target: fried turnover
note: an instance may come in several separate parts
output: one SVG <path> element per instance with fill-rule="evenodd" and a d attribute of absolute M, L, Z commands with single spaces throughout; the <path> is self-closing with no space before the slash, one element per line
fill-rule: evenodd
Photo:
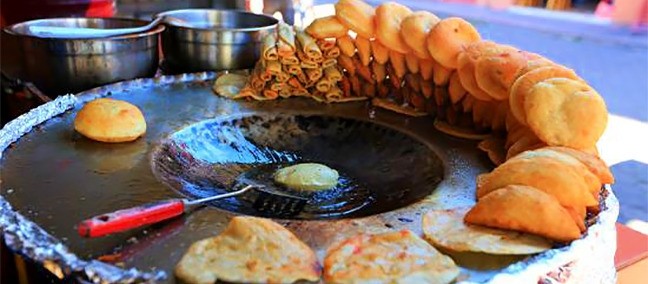
<path fill-rule="evenodd" d="M 496 100 L 506 100 L 509 96 L 509 89 L 516 78 L 515 76 L 519 70 L 523 68 L 526 64 L 527 60 L 518 50 L 507 50 L 495 55 L 479 58 L 475 63 L 475 76 L 478 87 L 486 92 L 492 98 Z"/>
<path fill-rule="evenodd" d="M 586 166 L 593 174 L 599 178 L 600 183 L 605 184 L 611 184 L 615 182 L 614 177 L 611 172 L 609 168 L 604 161 L 594 154 L 565 147 L 545 147 L 544 150 L 548 150 L 558 152 L 569 155 L 574 158 L 578 160 Z"/>
<path fill-rule="evenodd" d="M 460 52 L 469 44 L 475 42 L 480 41 L 481 37 L 475 28 L 468 22 L 460 18 L 454 17 L 441 20 L 429 32 L 427 40 L 427 48 L 431 56 L 442 65 L 447 68 L 456 69 L 458 66 L 457 58 Z"/>
<path fill-rule="evenodd" d="M 378 6 L 375 11 L 376 15 L 376 37 L 380 42 L 381 44 L 394 51 L 404 54 L 409 52 L 409 48 L 400 35 L 401 24 L 403 20 L 413 12 L 407 7 L 394 2 L 387 2 Z"/>
<path fill-rule="evenodd" d="M 531 89 L 538 83 L 547 79 L 554 78 L 567 78 L 577 80 L 580 78 L 571 70 L 564 67 L 553 65 L 544 66 L 533 69 L 517 78 L 510 89 L 509 102 L 511 111 L 518 121 L 525 125 L 527 124 L 527 120 L 525 110 L 525 101 Z"/>
<path fill-rule="evenodd" d="M 341 23 L 336 16 L 329 16 L 327 17 L 319 18 L 314 20 L 305 30 L 307 33 L 317 39 L 334 38 L 341 37 L 348 34 L 348 28 Z"/>
<path fill-rule="evenodd" d="M 531 89 L 524 100 L 524 108 L 528 124 L 538 137 L 549 145 L 556 146 L 565 146 L 578 149 L 586 149 L 594 146 L 603 133 L 607 125 L 607 110 L 604 100 L 595 90 L 581 81 L 564 78 L 552 78 L 536 84 Z"/>
<path fill-rule="evenodd" d="M 314 252 L 291 232 L 282 226 L 270 220 L 256 217 L 238 216 L 233 218 L 223 232 L 218 236 L 198 241 L 192 244 L 175 268 L 175 275 L 187 283 L 214 283 L 218 280 L 227 282 L 250 283 L 292 283 L 298 280 L 317 281 L 320 277 L 320 268 Z"/>
<path fill-rule="evenodd" d="M 109 98 L 99 98 L 85 104 L 77 114 L 74 120 L 74 129 L 87 138 L 97 141 L 111 143 L 129 142 L 137 139 L 145 134 L 147 125 L 144 116 L 138 107 L 128 102 Z"/>
<path fill-rule="evenodd" d="M 430 55 L 427 46 L 427 36 L 432 27 L 437 24 L 440 20 L 436 15 L 426 11 L 416 11 L 403 19 L 400 29 L 401 37 L 407 45 L 412 51 L 414 55 L 422 59 L 429 59 Z"/>
<path fill-rule="evenodd" d="M 363 234 L 346 239 L 328 249 L 324 262 L 324 279 L 326 283 L 450 283 L 458 276 L 459 270 L 451 258 L 440 253 L 429 244 L 409 230 L 373 235 Z"/>
<path fill-rule="evenodd" d="M 464 218 L 465 222 L 469 224 L 512 230 L 534 234 L 553 240 L 561 242 L 571 241 L 580 238 L 581 234 L 579 227 L 572 218 L 569 212 L 561 206 L 556 198 L 540 190 L 530 186 L 516 185 L 509 185 L 490 192 L 478 201 L 476 205 L 468 211 Z"/>
<path fill-rule="evenodd" d="M 368 4 L 359 0 L 340 0 L 334 5 L 337 19 L 349 29 L 355 32 L 360 36 L 367 38 L 373 38 L 375 35 L 375 24 L 374 20 L 375 16 L 375 9 Z"/>
<path fill-rule="evenodd" d="M 440 209 L 428 211 L 422 218 L 422 227 L 425 239 L 430 242 L 433 246 L 459 252 L 481 252 L 490 254 L 515 255 L 533 254 L 549 250 L 552 246 L 551 242 L 546 239 L 533 235 L 513 231 L 496 229 L 467 224 L 463 222 L 464 216 L 470 208 L 456 208 L 452 209 Z"/>

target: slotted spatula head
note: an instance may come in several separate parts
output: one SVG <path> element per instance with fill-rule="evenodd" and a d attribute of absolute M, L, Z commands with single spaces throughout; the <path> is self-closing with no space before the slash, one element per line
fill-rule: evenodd
<path fill-rule="evenodd" d="M 280 217 L 291 217 L 300 214 L 309 200 L 307 198 L 286 194 L 272 190 L 270 190 L 266 187 L 261 187 L 256 189 L 258 193 L 254 201 L 253 206 L 257 211 L 267 214 Z"/>

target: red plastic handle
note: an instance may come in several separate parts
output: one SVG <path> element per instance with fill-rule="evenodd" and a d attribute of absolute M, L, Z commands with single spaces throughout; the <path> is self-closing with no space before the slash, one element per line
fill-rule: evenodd
<path fill-rule="evenodd" d="M 155 202 L 132 208 L 119 210 L 111 213 L 99 215 L 81 222 L 78 226 L 78 232 L 80 236 L 89 238 L 102 236 L 113 233 L 120 232 L 169 219 L 183 214 L 184 210 L 184 202 L 180 199 L 174 199 L 165 201 Z"/>

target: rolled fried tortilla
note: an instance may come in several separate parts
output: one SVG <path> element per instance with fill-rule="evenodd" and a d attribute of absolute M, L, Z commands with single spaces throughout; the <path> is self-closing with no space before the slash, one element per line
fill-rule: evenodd
<path fill-rule="evenodd" d="M 264 37 L 262 44 L 262 58 L 265 60 L 271 61 L 275 61 L 279 58 L 276 43 L 277 45 L 277 37 L 275 33 L 271 33 Z"/>
<path fill-rule="evenodd" d="M 336 39 L 334 38 L 328 38 L 326 39 L 321 39 L 317 40 L 317 43 L 321 50 L 325 52 L 326 51 L 335 47 L 336 47 Z"/>
<path fill-rule="evenodd" d="M 321 67 L 316 63 L 309 62 L 303 61 L 300 63 L 300 67 L 303 69 L 318 69 Z"/>
<path fill-rule="evenodd" d="M 276 91 L 278 92 L 283 88 L 287 85 L 286 84 L 282 82 L 275 82 L 271 84 L 270 85 L 270 90 Z"/>
<path fill-rule="evenodd" d="M 323 92 L 325 93 L 329 91 L 332 85 L 332 83 L 325 77 L 321 79 L 315 84 L 316 89 L 321 92 Z"/>
<path fill-rule="evenodd" d="M 305 72 L 307 77 L 310 82 L 317 82 L 322 76 L 322 69 L 316 68 L 318 69 L 308 69 L 303 72 Z"/>
<path fill-rule="evenodd" d="M 337 64 L 337 59 L 333 58 L 329 58 L 331 59 L 325 59 L 323 63 L 322 64 L 322 68 L 326 68 L 334 66 Z"/>
<path fill-rule="evenodd" d="M 280 56 L 280 63 L 286 65 L 292 65 L 299 64 L 300 62 L 296 55 L 294 54 L 291 55 L 283 57 Z"/>
<path fill-rule="evenodd" d="M 263 91 L 263 96 L 268 99 L 272 100 L 278 98 L 279 95 L 277 91 L 267 89 Z"/>
<path fill-rule="evenodd" d="M 274 60 L 272 61 L 266 61 L 265 63 L 266 67 L 266 71 L 270 74 L 275 76 L 281 73 L 282 73 L 282 67 L 279 61 Z"/>
<path fill-rule="evenodd" d="M 292 75 L 296 75 L 302 72 L 300 65 L 284 65 L 286 72 Z"/>
<path fill-rule="evenodd" d="M 332 82 L 337 82 L 341 80 L 342 78 L 342 74 L 335 66 L 331 66 L 324 69 L 325 78 Z"/>
<path fill-rule="evenodd" d="M 236 95 L 231 98 L 237 99 L 238 98 L 251 97 L 258 92 L 251 88 L 251 86 L 245 86 L 240 90 L 239 94 Z"/>
<path fill-rule="evenodd" d="M 348 35 L 346 35 L 341 37 L 337 38 L 337 45 L 341 52 L 341 54 L 343 54 L 349 57 L 351 57 L 355 54 L 356 50 L 355 44 L 353 39 Z"/>
<path fill-rule="evenodd" d="M 277 44 L 278 54 L 281 57 L 286 57 L 294 54 L 296 51 L 295 35 L 293 30 L 290 26 L 285 23 L 280 22 L 277 27 L 278 38 L 279 40 Z"/>
<path fill-rule="evenodd" d="M 327 91 L 325 96 L 328 102 L 329 101 L 337 101 L 343 98 L 343 94 L 342 90 L 338 87 L 337 86 L 333 86 Z"/>
<path fill-rule="evenodd" d="M 265 81 L 262 80 L 257 74 L 253 74 L 250 78 L 250 84 L 254 90 L 259 91 L 263 89 L 265 85 Z"/>
<path fill-rule="evenodd" d="M 309 58 L 313 59 L 318 58 L 322 58 L 323 54 L 318 45 L 315 39 L 306 33 L 302 30 L 298 29 L 295 34 L 298 44 L 302 52 Z"/>
<path fill-rule="evenodd" d="M 275 76 L 276 81 L 279 82 L 283 83 L 287 82 L 290 78 L 291 77 L 288 73 L 284 72 L 281 73 Z"/>
<path fill-rule="evenodd" d="M 340 54 L 340 48 L 336 46 L 332 48 L 325 51 L 325 58 L 329 59 L 333 58 L 333 59 L 338 57 Z"/>
<path fill-rule="evenodd" d="M 294 77 L 293 77 L 288 80 L 287 84 L 296 89 L 303 89 L 303 86 L 301 82 L 299 82 L 298 78 Z"/>

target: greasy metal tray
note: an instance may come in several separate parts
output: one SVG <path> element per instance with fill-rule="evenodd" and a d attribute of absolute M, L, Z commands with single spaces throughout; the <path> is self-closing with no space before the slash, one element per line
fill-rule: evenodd
<path fill-rule="evenodd" d="M 159 181 L 152 172 L 151 159 L 153 151 L 170 135 L 190 125 L 209 119 L 249 115 L 258 113 L 311 114 L 338 116 L 376 123 L 406 134 L 431 149 L 443 163 L 444 170 L 443 179 L 432 194 L 413 204 L 399 209 L 363 218 L 322 220 L 278 220 L 314 249 L 321 259 L 331 242 L 361 232 L 371 233 L 408 228 L 420 234 L 421 214 L 431 208 L 448 208 L 474 204 L 475 176 L 492 168 L 486 157 L 476 149 L 476 143 L 449 137 L 433 129 L 430 118 L 413 118 L 374 108 L 365 102 L 328 105 L 301 98 L 262 102 L 233 101 L 213 95 L 211 88 L 216 73 L 196 73 L 136 80 L 109 85 L 71 96 L 62 97 L 39 108 L 9 124 L 3 129 L 0 144 L 2 152 L 1 168 L 2 194 L 0 206 L 0 223 L 8 245 L 29 258 L 40 263 L 64 276 L 80 273 L 97 281 L 101 280 L 121 282 L 153 280 L 174 283 L 173 268 L 188 246 L 195 241 L 218 234 L 234 214 L 214 207 L 207 207 L 171 221 L 146 228 L 95 239 L 84 239 L 77 235 L 75 225 L 87 217 L 156 200 L 179 197 L 178 193 Z M 75 133 L 72 126 L 75 114 L 84 103 L 103 95 L 131 102 L 142 109 L 148 124 L 146 136 L 136 142 L 120 145 L 104 144 L 90 141 Z M 551 264 L 556 267 L 565 264 L 556 256 L 571 249 L 577 243 L 527 258 L 474 256 L 455 256 L 469 260 L 459 262 L 464 266 L 461 279 L 470 282 L 488 282 L 496 273 L 513 275 L 537 263 Z M 607 201 L 615 210 L 605 210 L 598 219 L 616 219 L 616 201 L 611 193 Z M 103 265 L 109 261 L 116 266 Z M 44 231 L 54 237 L 48 239 Z"/>

